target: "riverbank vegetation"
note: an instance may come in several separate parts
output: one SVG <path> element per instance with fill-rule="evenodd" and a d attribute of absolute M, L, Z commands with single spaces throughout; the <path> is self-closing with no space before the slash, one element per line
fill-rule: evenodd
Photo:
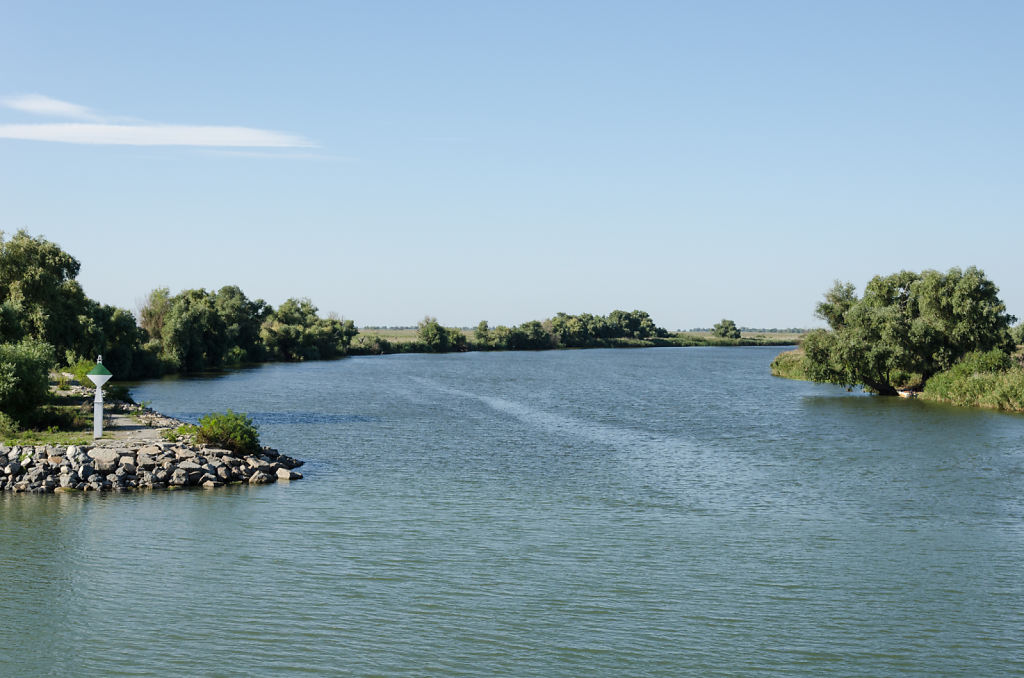
<path fill-rule="evenodd" d="M 965 269 L 954 268 L 945 273 L 929 270 L 918 273 L 904 271 L 888 276 L 877 276 L 869 282 L 862 297 L 858 297 L 852 284 L 837 282 L 816 309 L 816 314 L 830 326 L 807 333 L 799 350 L 782 353 L 770 365 L 773 375 L 848 386 L 861 385 L 873 392 L 888 396 L 904 390 L 920 393 L 924 399 L 1014 411 L 1024 411 L 1024 368 L 1018 347 L 1024 336 L 998 295 L 998 288 L 976 267 Z"/>
<path fill-rule="evenodd" d="M 614 310 L 606 316 L 587 314 L 574 315 L 561 313 L 542 321 L 528 321 L 516 326 L 492 326 L 484 319 L 473 329 L 442 326 L 435 318 L 427 316 L 416 328 L 363 328 L 350 345 L 350 354 L 371 355 L 397 353 L 438 353 L 464 351 L 544 350 L 549 349 L 726 346 L 797 345 L 801 334 L 790 332 L 772 332 L 760 331 L 743 337 L 737 330 L 723 337 L 711 331 L 671 332 L 656 326 L 647 312 Z"/>
<path fill-rule="evenodd" d="M 520 350 L 611 347 L 773 345 L 795 342 L 762 334 L 743 336 L 731 320 L 713 333 L 669 332 L 657 326 L 647 312 L 615 310 L 606 315 L 558 313 L 553 317 L 512 326 L 492 326 L 484 320 L 471 330 L 443 326 L 431 316 L 403 337 L 374 332 L 360 335 L 353 322 L 333 314 L 323 317 L 309 298 L 290 298 L 276 308 L 261 299 L 250 299 L 238 286 L 227 286 L 215 291 L 188 289 L 174 294 L 166 287 L 150 291 L 138 313 L 89 300 L 78 281 L 80 262 L 51 241 L 20 231 L 7 239 L 0 231 L 0 429 L 34 428 L 39 431 L 63 425 L 70 416 L 54 403 L 51 386 L 65 373 L 82 383 L 96 356 L 102 354 L 104 364 L 120 381 L 154 377 L 175 373 L 191 373 L 250 363 L 328 359 L 354 354 Z M 103 388 L 108 391 L 120 388 L 109 383 Z"/>
<path fill-rule="evenodd" d="M 1024 363 L 1020 351 L 1011 356 L 1000 350 L 994 350 L 987 352 L 970 353 L 950 369 L 937 374 L 927 382 L 920 398 L 962 406 L 975 406 L 1013 412 L 1024 412 Z"/>

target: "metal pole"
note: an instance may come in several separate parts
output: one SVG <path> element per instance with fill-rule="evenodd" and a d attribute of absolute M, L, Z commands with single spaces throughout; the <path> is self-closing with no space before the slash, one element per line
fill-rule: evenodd
<path fill-rule="evenodd" d="M 99 439 L 102 437 L 103 407 L 102 388 L 97 385 L 94 402 L 94 422 L 93 433 L 94 439 Z"/>

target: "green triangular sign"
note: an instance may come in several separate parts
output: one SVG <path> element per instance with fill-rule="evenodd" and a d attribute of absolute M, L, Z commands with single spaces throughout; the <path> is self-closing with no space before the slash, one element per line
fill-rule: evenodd
<path fill-rule="evenodd" d="M 86 374 L 93 375 L 101 375 L 112 376 L 112 373 L 99 362 L 92 370 Z"/>

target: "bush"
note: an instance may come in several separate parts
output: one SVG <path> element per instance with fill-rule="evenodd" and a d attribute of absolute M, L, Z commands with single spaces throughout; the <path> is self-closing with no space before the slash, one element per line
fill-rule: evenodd
<path fill-rule="evenodd" d="M 998 349 L 986 352 L 971 352 L 951 368 L 932 377 L 926 384 L 923 395 L 927 399 L 943 401 L 963 406 L 980 406 L 1012 411 L 1024 411 L 1024 371 L 1019 367 L 1013 367 L 1010 356 Z"/>
<path fill-rule="evenodd" d="M 724 319 L 720 322 L 715 324 L 712 330 L 712 334 L 717 337 L 732 339 L 738 339 L 742 336 L 734 321 L 728 319 Z"/>
<path fill-rule="evenodd" d="M 20 428 L 17 422 L 11 417 L 4 412 L 0 412 L 0 438 L 4 439 L 8 439 L 14 436 L 18 433 Z"/>
<path fill-rule="evenodd" d="M 780 353 L 772 362 L 770 366 L 772 375 L 797 380 L 810 380 L 805 368 L 803 351 L 797 349 Z"/>
<path fill-rule="evenodd" d="M 177 427 L 163 430 L 160 434 L 162 439 L 171 442 L 176 442 L 179 438 L 184 436 L 195 435 L 197 431 L 197 427 L 195 425 L 183 424 Z"/>
<path fill-rule="evenodd" d="M 49 399 L 49 370 L 53 363 L 53 348 L 49 344 L 31 339 L 27 339 L 15 344 L 0 344 L 0 411 L 21 422 L 31 415 Z"/>
<path fill-rule="evenodd" d="M 241 455 L 258 453 L 260 449 L 258 430 L 252 419 L 243 413 L 235 413 L 230 409 L 225 413 L 212 413 L 200 418 L 196 433 L 196 442 L 230 450 L 235 453 Z"/>

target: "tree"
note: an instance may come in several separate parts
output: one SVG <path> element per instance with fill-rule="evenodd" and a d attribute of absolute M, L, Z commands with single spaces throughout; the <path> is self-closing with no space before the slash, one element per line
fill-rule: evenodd
<path fill-rule="evenodd" d="M 82 317 L 82 337 L 75 347 L 75 354 L 94 360 L 98 355 L 102 355 L 104 364 L 117 378 L 126 379 L 139 376 L 152 376 L 153 369 L 148 360 L 151 356 L 142 357 L 142 346 L 144 334 L 137 325 L 134 316 L 127 310 L 112 306 L 99 304 L 91 300 L 87 300 L 88 313 Z"/>
<path fill-rule="evenodd" d="M 186 372 L 191 372 L 217 368 L 222 364 L 228 348 L 226 328 L 223 320 L 215 308 L 213 295 L 202 289 L 184 290 L 173 298 L 164 320 L 161 357 L 173 368 Z"/>
<path fill-rule="evenodd" d="M 508 339 L 508 348 L 515 350 L 537 350 L 554 348 L 557 340 L 546 330 L 541 322 L 535 320 L 525 322 L 511 330 Z"/>
<path fill-rule="evenodd" d="M 445 352 L 466 350 L 466 336 L 460 329 L 441 326 L 435 317 L 427 316 L 418 324 L 418 336 L 429 352 Z"/>
<path fill-rule="evenodd" d="M 804 339 L 806 372 L 814 381 L 847 385 L 862 384 L 880 394 L 893 395 L 900 386 L 921 386 L 933 375 L 950 367 L 970 352 L 1013 349 L 1009 328 L 1016 318 L 1006 313 L 1005 304 L 998 298 L 998 288 L 976 267 L 963 271 L 956 267 L 945 273 L 929 270 L 920 274 L 904 271 L 888 276 L 876 276 L 866 286 L 864 296 L 858 299 L 851 284 L 837 282 L 817 307 L 816 315 L 828 323 L 829 329 L 812 330 Z"/>
<path fill-rule="evenodd" d="M 482 348 L 490 347 L 491 343 L 491 334 L 488 322 L 485 320 L 481 320 L 474 332 L 474 339 L 477 345 Z"/>
<path fill-rule="evenodd" d="M 723 319 L 722 321 L 714 325 L 712 331 L 713 335 L 718 337 L 732 339 L 738 339 L 742 336 L 734 321 L 727 319 Z"/>
<path fill-rule="evenodd" d="M 86 298 L 79 283 L 75 280 L 80 270 L 79 261 L 53 243 L 41 237 L 32 237 L 24 230 L 20 230 L 7 241 L 0 231 L 0 302 L 15 310 L 22 330 L 29 336 L 52 345 L 59 356 L 74 348 L 82 333 L 80 316 L 86 312 Z"/>
<path fill-rule="evenodd" d="M 171 298 L 169 288 L 164 287 L 155 289 L 150 292 L 144 305 L 140 310 L 140 325 L 142 329 L 146 330 L 150 338 L 159 343 L 163 341 L 163 329 L 166 318 L 171 306 Z"/>
<path fill-rule="evenodd" d="M 343 320 L 333 315 L 326 319 L 319 318 L 317 307 L 307 298 L 287 300 L 275 311 L 268 314 L 260 329 L 260 337 L 268 355 L 274 359 L 292 361 L 328 359 L 344 355 L 357 331 L 352 320 Z"/>
<path fill-rule="evenodd" d="M 1015 344 L 1019 345 L 1024 344 L 1024 321 L 1014 326 L 1011 330 L 1011 337 Z"/>
<path fill-rule="evenodd" d="M 272 311 L 271 307 L 261 299 L 249 300 L 239 287 L 231 285 L 223 287 L 214 294 L 214 306 L 224 323 L 228 347 L 228 358 L 230 362 L 235 363 L 246 361 L 253 362 L 261 360 L 264 356 L 264 350 L 260 338 L 260 328 Z"/>
<path fill-rule="evenodd" d="M 418 338 L 430 352 L 445 352 L 448 348 L 448 335 L 444 327 L 439 324 L 436 318 L 430 316 L 426 316 L 418 324 Z"/>

